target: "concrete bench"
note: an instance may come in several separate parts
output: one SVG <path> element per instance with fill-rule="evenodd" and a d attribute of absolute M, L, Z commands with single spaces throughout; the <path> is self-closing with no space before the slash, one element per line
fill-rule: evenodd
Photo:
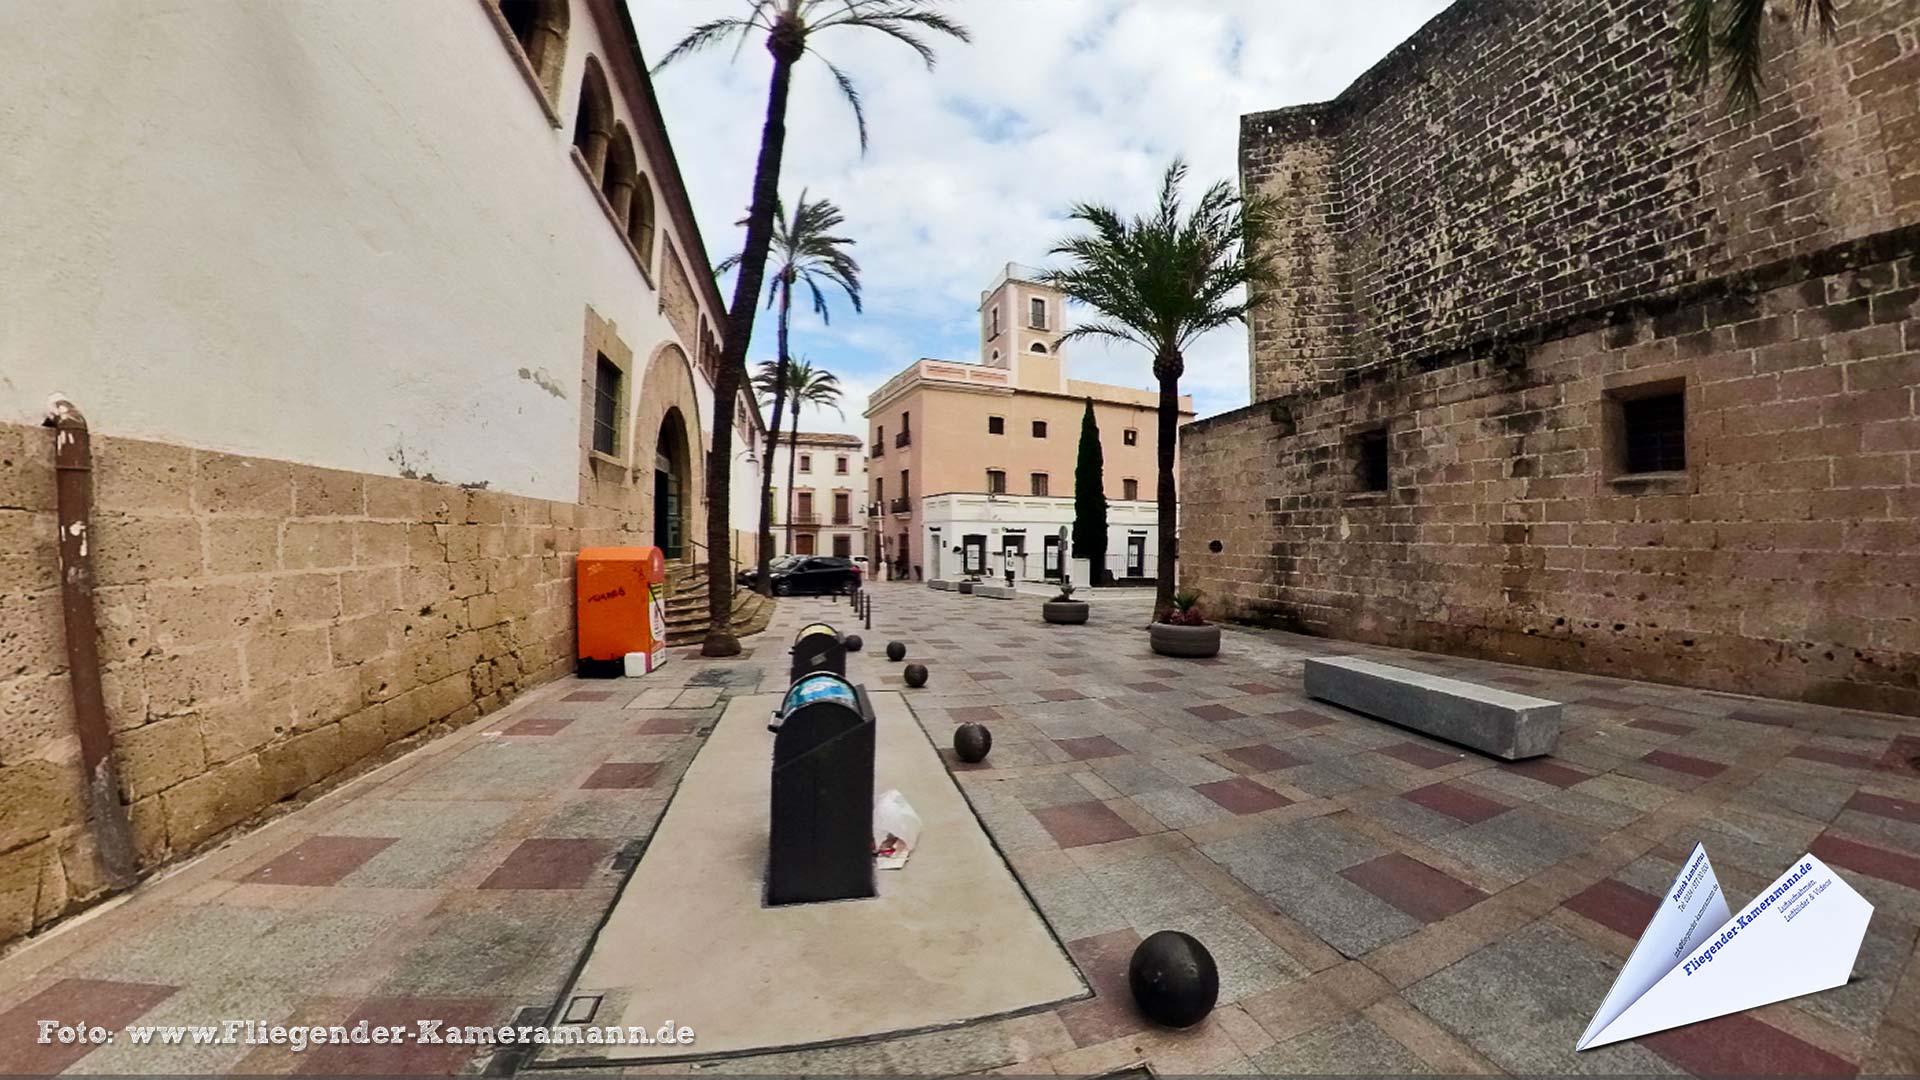
<path fill-rule="evenodd" d="M 1307 695 L 1506 760 L 1517 760 L 1552 753 L 1558 737 L 1562 705 L 1556 702 L 1353 657 L 1306 659 L 1304 682 Z"/>
<path fill-rule="evenodd" d="M 1016 588 L 1003 585 L 993 585 L 982 582 L 975 585 L 972 593 L 977 596 L 999 599 L 1013 599 L 1016 595 Z"/>
<path fill-rule="evenodd" d="M 950 580 L 940 579 L 932 579 L 927 582 L 928 588 L 943 591 L 955 591 L 956 583 Z"/>

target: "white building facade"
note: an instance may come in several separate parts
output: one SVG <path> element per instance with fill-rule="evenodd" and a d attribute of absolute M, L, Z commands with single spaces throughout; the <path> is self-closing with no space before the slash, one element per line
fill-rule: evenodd
<path fill-rule="evenodd" d="M 1073 557 L 1070 546 L 1075 503 L 1071 497 L 941 494 L 922 499 L 923 543 L 928 580 L 961 579 L 971 575 L 998 580 L 1003 577 L 1010 556 L 1017 581 L 1058 581 L 1064 559 L 1076 587 L 1093 583 L 1092 568 L 1086 559 Z M 1157 506 L 1153 501 L 1117 500 L 1108 505 L 1108 548 L 1104 565 L 1107 580 L 1153 580 L 1157 574 Z"/>
<path fill-rule="evenodd" d="M 863 441 L 855 435 L 803 432 L 781 434 L 774 456 L 773 492 L 774 552 L 781 554 L 819 554 L 858 559 L 867 559 L 866 507 L 867 473 Z M 787 486 L 791 467 L 792 487 Z"/>

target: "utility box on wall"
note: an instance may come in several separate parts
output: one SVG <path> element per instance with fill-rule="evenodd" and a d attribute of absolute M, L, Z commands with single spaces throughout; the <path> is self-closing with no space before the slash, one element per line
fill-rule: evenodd
<path fill-rule="evenodd" d="M 578 671 L 583 675 L 603 677 L 649 673 L 665 661 L 665 598 L 666 578 L 663 553 L 655 546 L 583 548 L 576 562 Z"/>

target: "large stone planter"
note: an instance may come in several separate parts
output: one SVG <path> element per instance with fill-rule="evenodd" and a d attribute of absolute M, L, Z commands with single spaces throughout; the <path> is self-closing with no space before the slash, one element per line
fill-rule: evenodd
<path fill-rule="evenodd" d="M 962 594 L 971 595 L 974 590 L 975 582 L 969 581 L 962 581 L 957 584 L 957 591 Z"/>
<path fill-rule="evenodd" d="M 1154 622 L 1149 627 L 1151 649 L 1157 654 L 1175 657 L 1197 658 L 1212 657 L 1220 650 L 1220 628 L 1214 624 L 1205 624 L 1196 626 L 1178 625 Z"/>
<path fill-rule="evenodd" d="M 1087 602 L 1071 600 L 1050 600 L 1043 602 L 1043 617 L 1046 622 L 1052 624 L 1075 625 L 1087 623 L 1090 609 Z"/>

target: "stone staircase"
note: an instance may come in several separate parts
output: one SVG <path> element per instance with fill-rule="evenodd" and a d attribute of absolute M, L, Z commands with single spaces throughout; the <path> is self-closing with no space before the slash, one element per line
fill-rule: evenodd
<path fill-rule="evenodd" d="M 708 564 L 677 560 L 667 562 L 667 593 L 665 603 L 667 630 L 666 640 L 669 647 L 696 645 L 703 641 L 710 625 L 708 614 Z M 749 590 L 735 587 L 731 617 L 733 633 L 741 637 L 764 630 L 774 614 L 774 601 Z"/>

